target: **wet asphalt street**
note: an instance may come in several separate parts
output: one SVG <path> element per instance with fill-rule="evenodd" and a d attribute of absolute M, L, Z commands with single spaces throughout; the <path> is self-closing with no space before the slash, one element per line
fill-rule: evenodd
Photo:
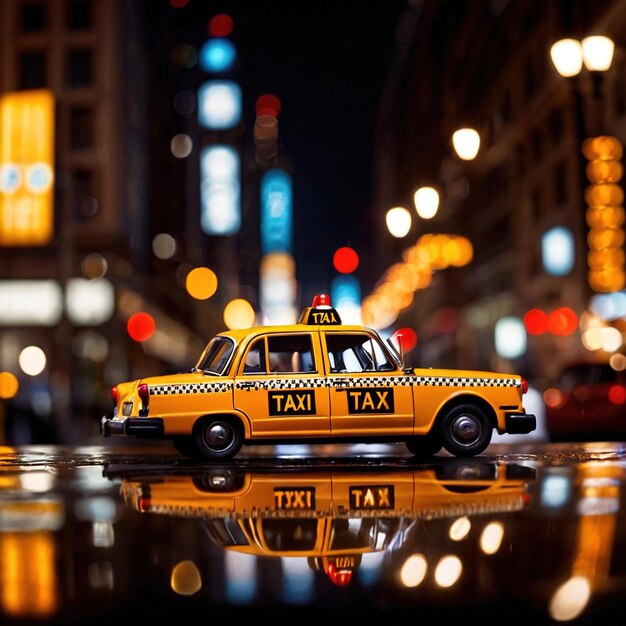
<path fill-rule="evenodd" d="M 376 623 L 458 624 L 460 620 L 545 624 L 622 624 L 626 613 L 626 442 L 598 442 L 585 444 L 495 443 L 476 459 L 457 459 L 444 453 L 418 461 L 402 446 L 264 446 L 244 448 L 235 460 L 224 463 L 203 463 L 183 458 L 166 443 L 118 445 L 0 447 L 0 624 L 106 624 L 168 619 L 178 624 L 214 623 L 218 620 L 241 618 Z"/>

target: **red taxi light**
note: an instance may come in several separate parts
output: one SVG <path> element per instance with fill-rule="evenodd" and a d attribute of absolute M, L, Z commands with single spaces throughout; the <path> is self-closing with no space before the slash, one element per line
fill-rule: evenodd
<path fill-rule="evenodd" d="M 521 381 L 522 394 L 526 394 L 528 392 L 529 386 L 528 381 L 524 378 L 522 376 Z"/>
<path fill-rule="evenodd" d="M 327 307 L 331 307 L 331 297 L 327 294 L 318 294 L 314 296 L 312 303 L 312 307 L 315 308 L 324 306 Z"/>
<path fill-rule="evenodd" d="M 117 405 L 119 398 L 119 391 L 117 386 L 114 386 L 111 390 L 111 397 L 115 405 L 116 404 Z"/>
<path fill-rule="evenodd" d="M 143 383 L 138 385 L 138 393 L 139 397 L 144 405 L 146 407 L 149 401 L 149 394 L 150 396 L 148 384 Z"/>

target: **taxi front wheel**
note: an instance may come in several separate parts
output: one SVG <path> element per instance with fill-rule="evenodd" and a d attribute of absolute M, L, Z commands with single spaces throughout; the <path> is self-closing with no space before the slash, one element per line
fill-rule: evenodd
<path fill-rule="evenodd" d="M 439 430 L 443 446 L 450 454 L 461 457 L 475 456 L 484 451 L 490 443 L 492 434 L 492 427 L 489 417 L 481 407 L 473 404 L 462 404 L 452 408 L 442 416 L 439 422 Z"/>
<path fill-rule="evenodd" d="M 193 439 L 198 452 L 203 458 L 223 460 L 233 458 L 239 451 L 243 442 L 243 430 L 241 424 L 234 418 L 227 416 L 211 417 L 207 416 L 198 421 L 194 428 Z"/>

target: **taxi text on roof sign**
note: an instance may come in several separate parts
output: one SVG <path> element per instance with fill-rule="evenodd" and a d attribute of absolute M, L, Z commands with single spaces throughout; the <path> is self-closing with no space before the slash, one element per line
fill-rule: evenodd
<path fill-rule="evenodd" d="M 320 295 L 303 311 L 297 324 L 256 327 L 252 329 L 224 331 L 210 340 L 195 366 L 187 372 L 123 382 L 113 387 L 114 412 L 101 418 L 101 435 L 168 439 L 184 456 L 214 460 L 232 459 L 244 445 L 285 443 L 404 443 L 412 454 L 430 457 L 443 449 L 454 456 L 469 457 L 482 453 L 491 442 L 492 433 L 528 434 L 536 428 L 536 417 L 526 412 L 522 402 L 529 385 L 520 375 L 481 371 L 405 367 L 396 348 L 385 343 L 374 329 L 356 325 L 344 325 L 326 293 Z M 381 506 L 380 495 L 373 492 L 368 497 Z"/>

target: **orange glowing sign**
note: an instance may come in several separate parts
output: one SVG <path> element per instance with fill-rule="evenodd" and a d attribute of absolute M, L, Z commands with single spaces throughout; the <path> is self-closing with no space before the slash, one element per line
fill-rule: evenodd
<path fill-rule="evenodd" d="M 0 95 L 0 246 L 41 246 L 49 244 L 53 235 L 54 153 L 54 99 L 51 91 L 45 90 L 29 90 Z"/>

